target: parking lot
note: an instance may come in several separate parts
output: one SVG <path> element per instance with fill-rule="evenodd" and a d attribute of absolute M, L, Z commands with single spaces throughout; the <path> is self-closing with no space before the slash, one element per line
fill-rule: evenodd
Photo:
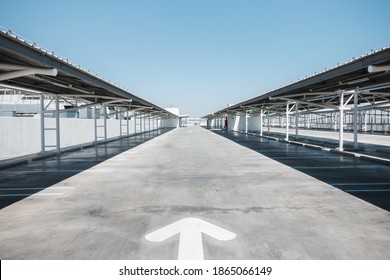
<path fill-rule="evenodd" d="M 226 134 L 220 135 L 199 127 L 188 127 L 175 129 L 84 170 L 71 165 L 66 168 L 81 171 L 73 176 L 56 183 L 0 210 L 0 259 L 227 259 L 390 259 L 390 217 L 389 212 L 334 187 L 317 176 L 319 174 L 340 185 L 354 182 L 331 174 L 348 172 L 366 178 L 365 174 L 349 166 L 365 166 L 365 170 L 384 176 L 388 170 L 386 166 L 378 170 L 366 168 L 372 163 L 361 164 L 353 159 L 316 151 L 300 149 L 295 146 L 286 146 L 283 150 L 273 142 Z M 269 150 L 269 155 L 243 147 L 245 143 Z M 317 157 L 323 159 L 304 165 L 305 157 L 313 158 Z M 40 179 L 51 183 L 51 172 L 46 172 Z M 349 165 L 340 164 L 343 160 L 352 161 Z M 358 186 L 347 185 L 352 189 Z"/>

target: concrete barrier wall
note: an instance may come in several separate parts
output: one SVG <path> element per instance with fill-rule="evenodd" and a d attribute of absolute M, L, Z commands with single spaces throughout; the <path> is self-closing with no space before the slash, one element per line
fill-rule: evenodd
<path fill-rule="evenodd" d="M 162 122 L 162 127 L 171 128 L 175 128 L 179 127 L 179 118 L 171 118 L 167 119 L 163 119 Z"/>
<path fill-rule="evenodd" d="M 39 153 L 41 148 L 40 118 L 4 117 L 0 117 L 0 160 L 12 158 L 26 155 Z M 94 129 L 94 119 L 82 119 L 60 118 L 60 126 L 61 148 L 93 142 L 95 140 Z M 110 138 L 120 136 L 120 121 L 115 119 L 107 119 L 107 137 Z M 47 145 L 55 145 L 56 141 L 55 135 L 55 131 L 46 131 L 46 135 L 45 140 Z M 45 124 L 46 128 L 55 127 L 55 118 L 45 118 Z M 134 118 L 129 121 L 129 133 L 134 134 Z M 122 130 L 123 134 L 127 133 L 126 120 L 122 120 L 123 125 Z M 98 127 L 98 136 L 104 136 L 104 127 Z M 103 125 L 104 119 L 98 119 L 98 125 Z M 146 121 L 146 129 L 149 128 L 147 119 Z M 153 125 L 150 123 L 150 129 L 153 129 Z M 139 132 L 139 126 L 136 131 Z"/>
<path fill-rule="evenodd" d="M 0 160 L 39 152 L 40 148 L 40 118 L 24 118 L 2 117 L 0 120 Z"/>
<path fill-rule="evenodd" d="M 228 115 L 228 130 L 231 131 L 233 130 L 238 131 L 245 131 L 246 129 L 246 122 L 245 118 L 246 118 L 244 115 Z M 255 115 L 253 116 L 249 116 L 247 119 L 248 124 L 248 130 L 251 131 L 260 131 L 260 117 L 259 115 Z"/>
<path fill-rule="evenodd" d="M 248 118 L 248 130 L 251 131 L 260 131 L 260 119 L 261 119 L 260 115 L 253 115 Z"/>
<path fill-rule="evenodd" d="M 237 130 L 238 130 L 238 126 L 240 118 L 240 116 L 232 115 L 228 115 L 228 131 Z"/>

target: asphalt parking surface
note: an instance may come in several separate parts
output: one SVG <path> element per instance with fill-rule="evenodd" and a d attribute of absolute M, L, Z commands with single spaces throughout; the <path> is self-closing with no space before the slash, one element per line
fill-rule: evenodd
<path fill-rule="evenodd" d="M 331 185 L 348 193 L 373 204 L 390 212 L 390 166 L 349 156 L 313 149 L 292 144 L 238 132 L 219 130 L 212 130 L 217 134 L 284 164 Z"/>
<path fill-rule="evenodd" d="M 154 131 L 123 138 L 113 141 L 65 153 L 58 156 L 50 157 L 11 167 L 0 169 L 0 209 L 32 195 L 40 195 L 37 193 L 59 182 L 86 170 L 119 154 L 163 134 L 172 129 L 160 129 Z M 54 196 L 61 193 L 62 189 L 56 189 L 56 191 L 45 195 Z"/>

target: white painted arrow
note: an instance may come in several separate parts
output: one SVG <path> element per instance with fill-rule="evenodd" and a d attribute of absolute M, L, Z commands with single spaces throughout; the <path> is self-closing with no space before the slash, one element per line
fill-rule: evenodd
<path fill-rule="evenodd" d="M 207 222 L 197 218 L 185 218 L 180 220 L 155 231 L 145 236 L 146 240 L 154 242 L 161 242 L 175 235 L 180 233 L 178 257 L 179 260 L 203 260 L 204 258 L 203 252 L 202 233 L 204 233 L 220 241 L 227 241 L 235 238 L 236 234 Z"/>

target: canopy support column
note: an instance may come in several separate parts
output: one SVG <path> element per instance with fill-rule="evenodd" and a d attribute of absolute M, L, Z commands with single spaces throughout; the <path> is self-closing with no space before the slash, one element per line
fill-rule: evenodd
<path fill-rule="evenodd" d="M 299 119 L 299 115 L 298 111 L 299 107 L 299 103 L 297 101 L 295 104 L 295 137 L 298 138 L 299 130 L 298 132 L 299 128 L 298 123 Z"/>
<path fill-rule="evenodd" d="M 288 141 L 289 141 L 289 102 L 287 102 L 286 109 L 286 133 L 285 140 Z"/>
<path fill-rule="evenodd" d="M 41 110 L 40 115 L 41 119 L 40 117 L 41 139 L 41 153 L 45 152 L 45 115 L 44 110 L 45 112 L 44 100 L 44 96 L 42 93 L 40 96 L 40 108 Z"/>
<path fill-rule="evenodd" d="M 56 95 L 56 110 L 55 114 L 56 118 L 56 150 L 57 154 L 60 154 L 60 120 L 59 103 L 59 97 L 60 96 Z"/>
<path fill-rule="evenodd" d="M 341 91 L 340 94 L 340 101 L 339 118 L 339 150 L 342 151 L 343 151 L 343 143 L 344 141 L 343 136 L 344 116 L 344 91 Z"/>
<path fill-rule="evenodd" d="M 51 100 L 45 107 L 45 99 L 44 94 L 40 94 L 40 107 L 41 111 L 40 114 L 41 120 L 40 118 L 41 148 L 41 153 L 45 153 L 46 152 L 46 148 L 55 148 L 57 153 L 59 154 L 61 149 L 60 148 L 60 119 L 59 100 L 59 96 L 57 95 L 56 94 L 55 99 L 51 99 Z M 55 127 L 46 127 L 45 119 L 45 115 L 47 113 L 49 113 L 55 116 Z M 49 146 L 46 142 L 46 131 L 55 131 L 55 144 L 50 144 Z M 47 108 L 51 105 L 54 100 L 55 102 L 55 110 L 48 110 Z M 51 139 L 53 138 L 52 136 Z"/>
<path fill-rule="evenodd" d="M 107 106 L 105 105 L 103 106 L 104 112 L 104 141 L 107 142 Z"/>
<path fill-rule="evenodd" d="M 249 132 L 248 131 L 248 115 L 249 114 L 245 113 L 245 133 Z"/>
<path fill-rule="evenodd" d="M 263 136 L 263 123 L 264 111 L 265 110 L 261 109 L 260 116 L 260 135 Z"/>
<path fill-rule="evenodd" d="M 127 135 L 129 135 L 129 111 L 126 111 L 126 121 L 127 131 Z"/>
<path fill-rule="evenodd" d="M 356 89 L 354 92 L 354 103 L 353 120 L 354 138 L 354 149 L 357 149 L 358 147 L 358 109 L 357 111 L 358 103 L 358 92 Z"/>

